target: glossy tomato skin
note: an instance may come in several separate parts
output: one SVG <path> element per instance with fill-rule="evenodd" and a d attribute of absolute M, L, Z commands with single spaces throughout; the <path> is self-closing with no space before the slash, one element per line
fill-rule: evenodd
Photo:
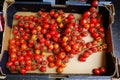
<path fill-rule="evenodd" d="M 50 11 L 50 16 L 53 17 L 55 13 L 55 11 L 53 10 Z"/>
<path fill-rule="evenodd" d="M 46 71 L 46 67 L 44 66 L 42 66 L 38 69 L 42 72 L 45 72 Z"/>
<path fill-rule="evenodd" d="M 86 58 L 82 56 L 79 56 L 78 60 L 82 62 L 86 62 Z"/>
<path fill-rule="evenodd" d="M 96 7 L 97 5 L 98 7 L 98 2 L 99 1 L 95 0 L 92 2 L 92 6 Z"/>
<path fill-rule="evenodd" d="M 81 33 L 82 38 L 83 37 L 87 37 L 88 36 L 88 32 L 85 31 Z"/>
<path fill-rule="evenodd" d="M 61 66 L 62 62 L 62 60 L 61 59 L 57 59 L 55 62 L 56 67 L 57 66 Z"/>
<path fill-rule="evenodd" d="M 55 67 L 55 63 L 53 62 L 49 62 L 48 64 L 49 68 L 54 68 Z"/>
<path fill-rule="evenodd" d="M 17 66 L 19 66 L 19 61 L 17 59 L 15 62 L 14 60 L 14 65 Z"/>
<path fill-rule="evenodd" d="M 99 69 L 101 74 L 105 74 L 106 72 L 106 71 L 105 67 L 100 67 Z"/>
<path fill-rule="evenodd" d="M 74 16 L 71 14 L 68 15 L 68 20 L 70 20 L 70 21 L 74 19 Z"/>
<path fill-rule="evenodd" d="M 90 55 L 91 54 L 87 51 L 86 50 L 83 54 L 84 59 L 85 58 L 88 58 Z"/>
<path fill-rule="evenodd" d="M 86 19 L 82 19 L 81 21 L 80 19 L 80 24 L 83 25 L 87 23 L 87 20 Z"/>
<path fill-rule="evenodd" d="M 21 69 L 20 70 L 21 75 L 22 74 L 26 74 L 26 70 L 27 69 L 23 68 Z"/>
<path fill-rule="evenodd" d="M 55 59 L 56 58 L 52 55 L 49 55 L 47 58 L 47 59 L 49 62 L 53 62 Z"/>
<path fill-rule="evenodd" d="M 13 64 L 10 68 L 11 72 L 15 72 L 16 70 L 16 66 L 14 65 Z"/>
<path fill-rule="evenodd" d="M 58 53 L 58 58 L 60 59 L 64 59 L 66 55 L 66 53 L 65 52 L 62 52 Z"/>
<path fill-rule="evenodd" d="M 89 12 L 91 11 L 87 11 L 83 14 L 82 18 L 84 18 L 84 19 L 89 17 L 91 13 Z"/>
<path fill-rule="evenodd" d="M 62 73 L 63 71 L 63 67 L 59 67 L 56 69 L 57 73 Z"/>
<path fill-rule="evenodd" d="M 8 67 L 12 66 L 13 62 L 12 61 L 8 61 L 6 64 L 7 68 Z"/>
<path fill-rule="evenodd" d="M 93 73 L 96 75 L 100 75 L 100 70 L 96 68 L 94 70 L 93 68 Z"/>
<path fill-rule="evenodd" d="M 30 59 L 25 61 L 26 65 L 28 65 L 28 66 L 32 65 L 32 61 Z"/>
<path fill-rule="evenodd" d="M 96 29 L 94 27 L 90 27 L 89 30 L 90 33 L 94 33 Z"/>
<path fill-rule="evenodd" d="M 32 70 L 32 66 L 28 65 L 26 67 L 26 71 L 31 71 Z"/>
<path fill-rule="evenodd" d="M 15 15 L 15 18 L 18 19 L 20 18 L 20 15 Z"/>
<path fill-rule="evenodd" d="M 36 63 L 42 63 L 43 59 L 43 57 L 39 54 L 35 54 L 34 58 L 35 60 L 36 61 L 38 62 Z"/>
<path fill-rule="evenodd" d="M 92 35 L 92 37 L 97 38 L 99 37 L 99 33 L 95 32 L 93 32 Z"/>

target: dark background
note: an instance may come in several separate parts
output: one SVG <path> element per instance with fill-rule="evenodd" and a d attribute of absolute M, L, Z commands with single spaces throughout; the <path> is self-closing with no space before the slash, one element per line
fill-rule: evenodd
<path fill-rule="evenodd" d="M 120 62 L 120 0 L 112 0 L 113 5 L 114 3 L 115 11 L 114 22 L 112 26 L 112 32 L 113 44 L 115 45 L 113 45 L 115 56 L 118 57 L 118 58 Z M 41 79 L 40 77 L 36 77 L 28 78 L 29 77 L 25 78 L 24 77 L 18 78 L 13 77 L 9 77 L 5 80 L 48 80 L 46 79 Z M 92 77 L 92 79 L 88 78 L 81 78 L 83 77 L 80 78 L 76 79 L 78 78 L 74 79 L 66 79 L 68 80 L 110 80 L 110 78 L 106 78 L 106 79 L 101 77 L 101 79 L 99 76 L 99 79 L 97 77 L 93 79 Z M 0 0 L 0 11 L 2 11 L 3 1 L 5 0 Z"/>

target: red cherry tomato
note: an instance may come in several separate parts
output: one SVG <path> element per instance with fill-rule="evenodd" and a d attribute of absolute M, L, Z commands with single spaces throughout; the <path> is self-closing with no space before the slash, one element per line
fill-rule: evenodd
<path fill-rule="evenodd" d="M 62 60 L 61 59 L 57 59 L 55 63 L 56 66 L 61 66 L 62 62 Z"/>
<path fill-rule="evenodd" d="M 28 65 L 26 67 L 26 71 L 31 71 L 32 70 L 32 66 Z"/>
<path fill-rule="evenodd" d="M 60 59 L 64 59 L 66 55 L 66 53 L 65 52 L 62 52 L 58 53 L 58 58 Z"/>
<path fill-rule="evenodd" d="M 13 62 L 12 61 L 8 61 L 6 64 L 7 68 L 8 67 L 12 66 Z"/>
<path fill-rule="evenodd" d="M 55 59 L 56 58 L 52 55 L 49 55 L 47 58 L 47 59 L 49 62 L 53 62 Z"/>
<path fill-rule="evenodd" d="M 25 68 L 21 68 L 20 71 L 21 74 L 26 74 L 26 69 Z"/>
<path fill-rule="evenodd" d="M 45 72 L 46 71 L 46 67 L 44 66 L 42 66 L 38 69 L 42 72 Z"/>
<path fill-rule="evenodd" d="M 91 54 L 87 51 L 86 50 L 83 54 L 84 59 L 85 58 L 88 58 L 90 55 Z"/>
<path fill-rule="evenodd" d="M 94 70 L 93 68 L 93 73 L 96 75 L 100 75 L 100 70 L 96 68 Z"/>
<path fill-rule="evenodd" d="M 55 67 L 55 63 L 53 62 L 49 62 L 48 64 L 49 68 L 54 68 Z"/>
<path fill-rule="evenodd" d="M 82 17 L 84 19 L 89 17 L 91 13 L 89 12 L 91 11 L 88 11 L 84 12 L 84 13 Z"/>
<path fill-rule="evenodd" d="M 56 69 L 57 73 L 62 73 L 64 69 L 62 68 L 64 67 L 59 67 Z"/>
<path fill-rule="evenodd" d="M 82 56 L 79 56 L 78 60 L 82 62 L 86 62 L 86 58 Z"/>
<path fill-rule="evenodd" d="M 105 74 L 106 73 L 106 69 L 104 67 L 100 67 L 99 69 L 101 74 Z"/>
<path fill-rule="evenodd" d="M 92 6 L 96 7 L 97 5 L 98 7 L 98 2 L 99 1 L 95 0 L 92 2 Z"/>

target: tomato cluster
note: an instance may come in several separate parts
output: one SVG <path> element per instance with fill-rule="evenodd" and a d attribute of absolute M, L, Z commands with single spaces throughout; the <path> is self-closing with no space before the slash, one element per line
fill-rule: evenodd
<path fill-rule="evenodd" d="M 37 13 L 37 15 L 24 16 L 20 15 L 15 15 L 15 20 L 16 18 L 17 24 L 13 25 L 12 32 L 12 39 L 10 39 L 9 50 L 9 60 L 6 65 L 11 70 L 9 71 L 13 72 L 17 71 L 24 75 L 27 71 L 32 71 L 38 69 L 42 72 L 46 72 L 46 66 L 47 64 L 49 68 L 53 68 L 57 67 L 56 70 L 57 73 L 61 73 L 63 72 L 66 65 L 69 61 L 69 59 L 74 57 L 74 55 L 79 55 L 78 60 L 82 62 L 85 62 L 88 57 L 93 53 L 106 49 L 106 44 L 102 43 L 102 41 L 104 37 L 104 29 L 102 25 L 101 24 L 102 19 L 102 15 L 98 14 L 98 11 L 96 7 L 99 4 L 95 2 L 97 0 L 93 1 L 92 7 L 87 11 L 82 14 L 82 18 L 77 21 L 76 20 L 74 14 L 70 13 L 66 14 L 63 10 L 52 10 L 49 12 L 42 11 L 42 10 Z M 85 42 L 84 38 L 88 36 L 89 33 L 94 40 L 88 43 Z M 83 55 L 78 53 L 83 52 Z M 48 54 L 51 53 L 53 54 Z"/>
<path fill-rule="evenodd" d="M 106 71 L 105 67 L 99 67 L 101 68 L 97 68 L 93 69 L 93 73 L 96 75 L 98 75 L 102 74 L 102 75 L 106 73 Z"/>

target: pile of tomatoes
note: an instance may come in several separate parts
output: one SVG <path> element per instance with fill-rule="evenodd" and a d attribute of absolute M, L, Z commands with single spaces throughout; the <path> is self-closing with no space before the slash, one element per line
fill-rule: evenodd
<path fill-rule="evenodd" d="M 37 15 L 24 16 L 22 15 L 15 15 L 15 18 L 17 22 L 17 24 L 12 26 L 12 38 L 10 39 L 9 48 L 9 59 L 6 65 L 10 70 L 11 72 L 15 72 L 17 71 L 21 73 L 21 74 L 25 74 L 28 71 L 33 71 L 38 69 L 42 72 L 45 72 L 47 66 L 50 68 L 56 68 L 56 72 L 58 73 L 62 73 L 63 72 L 66 65 L 69 61 L 69 59 L 74 57 L 74 55 L 78 55 L 78 60 L 82 62 L 85 62 L 88 57 L 93 53 L 97 52 L 98 51 L 105 50 L 107 46 L 106 45 L 102 40 L 103 40 L 104 36 L 104 29 L 102 25 L 101 24 L 102 19 L 102 15 L 98 14 L 98 11 L 96 7 L 98 5 L 98 1 L 94 0 L 90 9 L 82 14 L 82 18 L 77 21 L 76 20 L 74 14 L 70 13 L 66 13 L 62 10 L 52 10 L 49 12 L 42 11 L 42 10 L 37 13 Z M 88 36 L 89 33 L 93 39 L 93 41 L 87 43 L 85 42 L 84 37 Z"/>

